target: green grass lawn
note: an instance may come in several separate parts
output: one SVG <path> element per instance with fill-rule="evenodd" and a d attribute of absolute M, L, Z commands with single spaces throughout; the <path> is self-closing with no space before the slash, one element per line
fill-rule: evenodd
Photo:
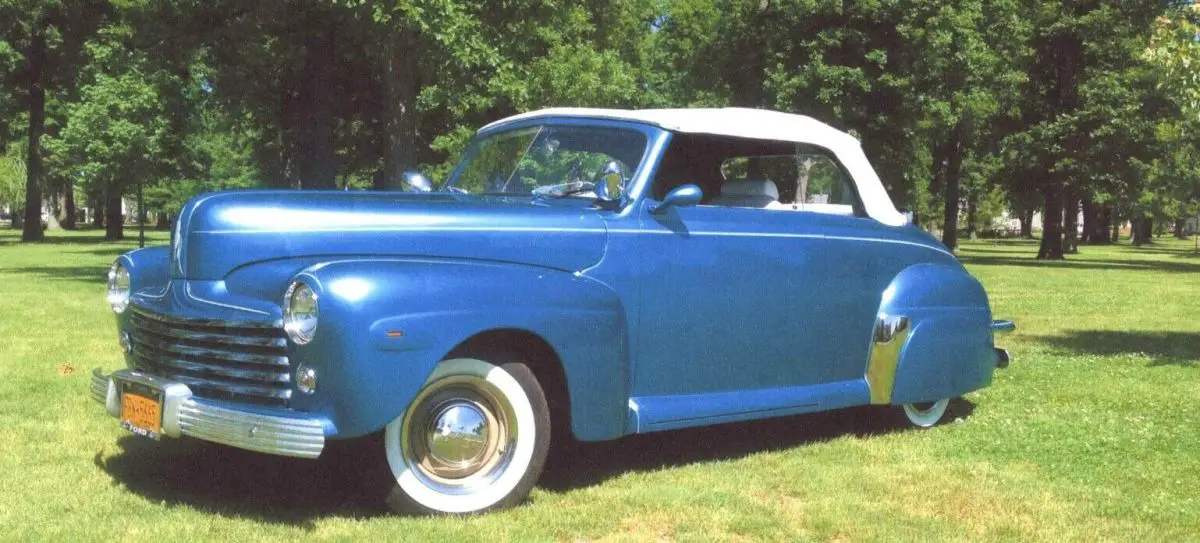
<path fill-rule="evenodd" d="M 1200 538 L 1200 258 L 1188 254 L 1193 243 L 1162 239 L 1152 247 L 1085 247 L 1066 262 L 1036 262 L 1034 241 L 968 242 L 960 254 L 988 289 L 996 315 L 1015 319 L 1020 328 L 1001 342 L 1014 355 L 1011 368 L 998 373 L 993 385 L 952 405 L 956 420 L 924 432 L 887 425 L 877 410 L 859 409 L 762 422 L 639 436 L 558 454 L 527 506 L 471 518 L 406 518 L 389 516 L 356 486 L 361 460 L 339 449 L 315 462 L 252 454 L 192 441 L 151 442 L 126 434 L 87 396 L 90 369 L 122 367 L 111 312 L 103 300 L 104 276 L 111 259 L 137 242 L 104 243 L 99 232 L 52 233 L 43 245 L 20 245 L 17 232 L 0 233 L 0 539 L 260 539 L 515 540 L 1029 540 L 1175 540 Z M 165 243 L 165 233 L 154 233 L 153 242 Z"/>

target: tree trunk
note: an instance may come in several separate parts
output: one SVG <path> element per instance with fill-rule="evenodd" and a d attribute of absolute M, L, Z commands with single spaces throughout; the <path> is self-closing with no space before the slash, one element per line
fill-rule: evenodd
<path fill-rule="evenodd" d="M 962 164 L 964 151 L 961 137 L 965 121 L 960 121 L 951 132 L 945 147 L 946 151 L 945 174 L 943 179 L 945 183 L 944 202 L 944 215 L 942 239 L 942 243 L 952 252 L 957 249 L 957 236 Z"/>
<path fill-rule="evenodd" d="M 1110 209 L 1111 223 L 1110 243 L 1115 243 L 1119 242 L 1121 221 L 1120 214 L 1115 210 Z"/>
<path fill-rule="evenodd" d="M 157 230 L 169 230 L 171 226 L 171 219 L 169 214 L 165 213 L 157 213 L 157 218 L 155 228 Z"/>
<path fill-rule="evenodd" d="M 800 204 L 808 203 L 808 188 L 810 181 L 811 171 L 815 164 L 814 160 L 810 158 L 806 158 L 799 166 L 798 170 L 797 189 L 797 193 L 792 201 Z M 916 220 L 916 216 L 914 211 L 914 224 Z"/>
<path fill-rule="evenodd" d="M 23 229 L 24 222 L 24 208 L 14 205 L 11 210 L 11 229 Z"/>
<path fill-rule="evenodd" d="M 1111 239 L 1110 228 L 1113 221 L 1113 209 L 1108 205 L 1099 205 L 1095 222 L 1095 229 L 1092 234 L 1092 243 L 1099 244 L 1106 244 L 1111 243 Z"/>
<path fill-rule="evenodd" d="M 1020 213 L 1019 219 L 1021 232 L 1020 233 L 1021 237 L 1027 239 L 1033 239 L 1033 219 L 1034 211 L 1032 208 L 1024 210 Z"/>
<path fill-rule="evenodd" d="M 92 210 L 92 226 L 97 229 L 103 228 L 105 221 L 104 221 L 106 213 L 103 195 L 99 195 L 94 197 L 91 208 Z"/>
<path fill-rule="evenodd" d="M 124 222 L 122 211 L 122 193 L 121 188 L 116 182 L 112 182 L 107 188 L 106 193 L 105 213 L 106 217 L 106 240 L 120 240 L 124 238 L 123 233 Z"/>
<path fill-rule="evenodd" d="M 64 217 L 60 224 L 65 230 L 75 230 L 77 225 L 77 210 L 74 195 L 74 190 L 73 181 L 68 181 L 65 186 L 64 193 Z"/>
<path fill-rule="evenodd" d="M 305 56 L 304 76 L 300 91 L 299 136 L 298 176 L 302 189 L 336 189 L 334 93 L 335 79 L 333 25 L 326 11 L 314 9 L 309 14 L 308 34 L 305 39 Z"/>
<path fill-rule="evenodd" d="M 1187 220 L 1187 218 L 1176 218 L 1174 221 L 1173 234 L 1176 239 L 1180 239 L 1185 240 L 1189 238 L 1185 233 L 1184 227 Z"/>
<path fill-rule="evenodd" d="M 911 207 L 912 219 L 912 224 L 918 228 L 921 228 L 921 216 L 920 211 L 922 199 L 922 191 L 919 183 L 915 182 L 914 181 L 912 189 Z"/>
<path fill-rule="evenodd" d="M 418 164 L 417 149 L 418 144 L 416 98 L 419 88 L 416 44 L 411 30 L 405 28 L 391 36 L 384 36 L 383 58 L 379 60 L 384 84 L 383 125 L 385 131 L 382 174 L 373 179 L 373 188 L 378 190 L 403 189 L 403 173 L 407 170 L 414 170 Z"/>
<path fill-rule="evenodd" d="M 978 199 L 976 194 L 973 191 L 968 193 L 967 198 L 967 228 L 969 240 L 978 240 L 978 235 L 976 223 L 978 222 Z"/>
<path fill-rule="evenodd" d="M 27 147 L 27 170 L 24 226 L 22 232 L 22 241 L 41 241 L 44 237 L 41 218 L 42 204 L 42 171 L 41 138 L 44 131 L 45 109 L 44 73 L 46 68 L 46 41 L 44 23 L 44 17 L 35 22 L 27 56 L 29 75 L 28 113 L 29 117 Z"/>
<path fill-rule="evenodd" d="M 1096 243 L 1096 238 L 1097 225 L 1099 221 L 1099 205 L 1092 202 L 1090 197 L 1084 196 L 1081 200 L 1081 204 L 1083 220 L 1082 229 L 1081 243 L 1088 244 Z"/>
<path fill-rule="evenodd" d="M 1037 259 L 1052 260 L 1064 260 L 1064 255 L 1062 239 L 1062 219 L 1063 205 L 1062 186 L 1051 181 L 1045 183 L 1042 189 L 1045 214 L 1043 218 L 1043 232 Z"/>
<path fill-rule="evenodd" d="M 1153 223 L 1154 219 L 1143 217 L 1133 219 L 1131 236 L 1133 245 L 1138 246 L 1152 243 Z"/>
<path fill-rule="evenodd" d="M 1078 254 L 1078 228 L 1079 198 L 1076 194 L 1076 189 L 1069 188 L 1064 191 L 1065 199 L 1065 203 L 1063 219 L 1064 242 L 1063 253 L 1072 254 Z"/>

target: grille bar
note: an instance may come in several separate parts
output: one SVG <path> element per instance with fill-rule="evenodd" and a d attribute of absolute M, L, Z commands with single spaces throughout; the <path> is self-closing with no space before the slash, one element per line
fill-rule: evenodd
<path fill-rule="evenodd" d="M 194 343 L 220 345 L 258 347 L 274 347 L 281 348 L 286 347 L 286 339 L 281 337 L 252 337 L 234 336 L 225 334 L 197 331 L 179 328 L 143 317 L 134 312 L 131 319 L 140 331 L 157 336 L 166 340 L 174 340 L 186 343 Z"/>
<path fill-rule="evenodd" d="M 272 366 L 288 366 L 289 361 L 286 356 L 259 354 L 235 351 L 224 348 L 211 348 L 164 341 L 134 329 L 131 334 L 137 344 L 150 346 L 157 350 L 174 355 L 199 361 L 215 361 L 215 363 L 236 362 Z"/>
<path fill-rule="evenodd" d="M 198 377 L 225 377 L 253 382 L 269 382 L 286 384 L 290 382 L 290 376 L 285 367 L 284 371 L 266 371 L 222 366 L 214 364 L 201 363 L 169 357 L 135 345 L 133 352 L 139 358 L 148 360 L 152 364 Z"/>
<path fill-rule="evenodd" d="M 187 385 L 197 397 L 246 402 L 285 407 L 291 396 L 291 367 L 287 355 L 285 334 L 281 327 L 252 322 L 247 323 L 207 320 L 186 320 L 156 314 L 135 306 L 130 306 L 130 335 L 133 344 L 132 355 L 136 369 Z"/>

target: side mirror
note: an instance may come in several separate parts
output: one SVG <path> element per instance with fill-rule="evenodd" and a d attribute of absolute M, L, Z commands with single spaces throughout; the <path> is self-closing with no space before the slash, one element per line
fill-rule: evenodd
<path fill-rule="evenodd" d="M 650 209 L 650 213 L 655 214 L 660 214 L 664 213 L 671 207 L 688 207 L 698 205 L 702 199 L 703 193 L 699 186 L 692 184 L 686 184 L 677 187 L 669 192 L 660 204 Z"/>
<path fill-rule="evenodd" d="M 623 169 L 619 162 L 615 161 L 610 161 L 604 167 L 597 176 L 594 182 L 594 192 L 598 199 L 608 202 L 619 201 L 624 197 L 626 180 Z"/>
<path fill-rule="evenodd" d="M 433 188 L 432 182 L 425 176 L 419 172 L 411 171 L 407 171 L 402 174 L 402 181 L 406 188 L 416 192 L 431 192 Z"/>

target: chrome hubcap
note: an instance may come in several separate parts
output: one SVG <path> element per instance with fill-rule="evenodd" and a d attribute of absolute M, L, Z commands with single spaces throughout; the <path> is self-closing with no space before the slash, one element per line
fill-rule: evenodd
<path fill-rule="evenodd" d="M 426 447 L 429 454 L 428 458 L 431 469 L 440 476 L 450 477 L 475 471 L 481 464 L 489 443 L 489 427 L 488 418 L 481 407 L 469 402 L 453 400 L 441 405 L 431 418 L 431 423 L 426 432 Z"/>
<path fill-rule="evenodd" d="M 462 493 L 495 480 L 508 466 L 516 439 L 515 412 L 502 393 L 483 378 L 471 376 L 448 376 L 430 384 L 419 394 L 406 414 L 401 444 L 406 461 L 424 484 L 445 493 Z"/>

